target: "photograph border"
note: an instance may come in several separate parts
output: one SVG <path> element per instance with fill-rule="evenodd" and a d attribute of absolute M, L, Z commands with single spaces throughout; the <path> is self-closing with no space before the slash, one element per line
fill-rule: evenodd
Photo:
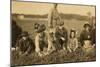
<path fill-rule="evenodd" d="M 95 7 L 95 20 L 96 18 L 96 5 L 92 5 L 82 4 L 78 4 L 64 3 L 59 3 L 55 2 L 57 3 L 54 2 L 49 2 L 35 1 L 24 1 L 20 0 L 22 1 L 18 0 L 10 0 L 10 66 L 13 67 L 13 65 L 11 65 L 12 58 L 11 60 L 12 56 L 11 58 L 12 52 L 11 53 L 12 41 L 12 29 L 11 31 L 12 25 L 12 1 L 21 2 L 25 2 L 38 3 L 44 3 L 53 4 L 57 4 L 55 3 L 59 4 L 70 5 L 83 6 L 88 6 Z M 92 62 L 96 62 L 96 60 L 92 61 L 81 61 L 71 62 L 57 63 L 43 64 L 36 64 L 32 63 L 34 64 L 24 65 L 14 65 L 14 67 L 19 66 L 29 66 L 42 65 L 48 65 L 59 64 L 63 64 L 76 63 L 83 63 Z M 97 28 L 96 31 L 97 33 Z M 96 20 L 94 21 L 96 22 Z M 96 23 L 96 24 L 97 24 L 98 23 Z M 97 44 L 96 43 L 96 45 L 97 45 Z M 96 46 L 96 48 L 97 48 L 97 47 Z"/>

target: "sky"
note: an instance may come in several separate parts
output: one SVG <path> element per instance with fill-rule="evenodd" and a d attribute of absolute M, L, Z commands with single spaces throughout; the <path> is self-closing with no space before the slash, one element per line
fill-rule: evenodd
<path fill-rule="evenodd" d="M 48 14 L 51 10 L 53 8 L 53 4 L 51 3 L 43 3 L 29 2 L 24 2 L 12 1 L 12 13 L 25 14 L 34 14 L 32 15 L 36 14 L 34 15 L 38 14 L 43 15 L 44 14 Z M 91 15 L 94 16 L 95 16 L 95 7 L 94 6 L 90 6 L 76 5 L 62 4 L 58 4 L 57 8 L 58 10 L 58 12 L 68 14 L 74 14 L 87 15 L 87 12 L 91 12 Z"/>

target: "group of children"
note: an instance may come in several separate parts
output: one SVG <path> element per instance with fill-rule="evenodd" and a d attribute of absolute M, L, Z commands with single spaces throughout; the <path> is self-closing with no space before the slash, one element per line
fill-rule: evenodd
<path fill-rule="evenodd" d="M 12 37 L 12 41 L 13 39 L 12 45 L 15 46 L 15 49 L 12 49 L 17 51 L 19 55 L 26 55 L 35 51 L 38 55 L 38 56 L 43 57 L 41 56 L 49 55 L 53 52 L 60 51 L 58 50 L 63 50 L 71 52 L 75 52 L 78 47 L 81 46 L 81 47 L 83 51 L 83 52 L 87 53 L 91 51 L 95 48 L 96 40 L 96 30 L 95 19 L 93 20 L 93 24 L 91 25 L 90 23 L 86 23 L 83 25 L 83 29 L 80 34 L 80 36 L 81 37 L 77 38 L 76 33 L 77 31 L 75 29 L 71 29 L 69 35 L 67 30 L 64 26 L 64 21 L 61 21 L 61 17 L 60 17 L 58 12 L 57 9 L 57 4 L 54 4 L 54 8 L 53 9 L 48 16 L 48 25 L 35 23 L 34 26 L 34 40 L 30 39 L 28 32 L 23 31 L 25 32 L 20 31 L 22 32 L 19 39 L 18 37 L 17 39 L 18 36 L 15 36 L 21 33 L 19 33 L 18 34 L 19 30 L 15 30 L 16 24 L 12 25 L 13 26 L 12 29 L 13 36 Z M 16 42 L 16 46 L 15 44 Z"/>
<path fill-rule="evenodd" d="M 53 28 L 54 27 L 50 26 L 49 29 L 48 31 L 46 27 L 44 24 L 40 24 L 36 23 L 34 25 L 34 33 L 35 31 L 34 41 L 31 39 L 30 38 L 28 32 L 25 31 L 21 33 L 20 37 L 21 38 L 17 39 L 15 47 L 15 49 L 18 53 L 20 55 L 28 55 L 31 51 L 31 53 L 35 51 L 38 55 L 38 56 L 42 57 L 43 56 L 48 55 L 53 52 L 55 51 L 55 52 L 59 50 L 66 50 L 70 52 L 75 52 L 78 47 L 81 46 L 81 48 L 82 48 L 84 52 L 89 52 L 95 48 L 95 39 L 96 34 L 95 23 L 92 28 L 91 25 L 89 23 L 85 23 L 83 26 L 83 28 L 84 28 L 80 34 L 79 40 L 76 36 L 76 31 L 75 29 L 71 29 L 70 32 L 69 36 L 68 33 L 67 29 L 64 26 L 64 22 L 62 22 L 58 24 L 57 27 Z"/>

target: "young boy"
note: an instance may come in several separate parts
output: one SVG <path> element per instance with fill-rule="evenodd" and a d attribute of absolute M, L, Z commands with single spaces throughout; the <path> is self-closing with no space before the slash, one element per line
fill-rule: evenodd
<path fill-rule="evenodd" d="M 17 41 L 16 46 L 16 50 L 17 50 L 19 55 L 26 55 L 32 51 L 33 48 L 34 50 L 33 46 L 34 48 L 34 45 L 32 41 L 29 37 L 28 32 L 24 31 L 23 33 L 22 31 L 21 38 Z"/>

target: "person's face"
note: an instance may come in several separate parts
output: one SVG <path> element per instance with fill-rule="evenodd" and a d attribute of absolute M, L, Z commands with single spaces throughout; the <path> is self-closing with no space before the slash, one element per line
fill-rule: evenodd
<path fill-rule="evenodd" d="M 90 28 L 88 27 L 84 28 L 87 30 L 85 31 L 89 31 Z"/>
<path fill-rule="evenodd" d="M 71 32 L 71 37 L 74 38 L 75 34 L 74 32 Z"/>
<path fill-rule="evenodd" d="M 62 29 L 64 27 L 60 25 L 59 24 L 59 28 Z"/>
<path fill-rule="evenodd" d="M 25 40 L 28 38 L 24 36 L 23 35 L 22 39 Z"/>

